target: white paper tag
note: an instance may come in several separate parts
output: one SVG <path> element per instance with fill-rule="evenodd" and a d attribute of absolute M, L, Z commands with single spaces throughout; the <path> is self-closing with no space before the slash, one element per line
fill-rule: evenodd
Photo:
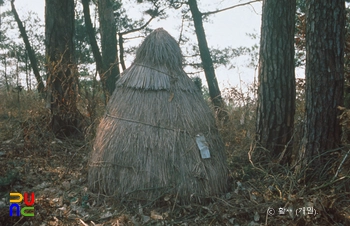
<path fill-rule="evenodd" d="M 205 159 L 210 158 L 210 152 L 208 147 L 208 143 L 207 143 L 205 138 L 204 135 L 199 134 L 197 135 L 196 136 L 196 142 L 201 154 L 202 159 Z"/>

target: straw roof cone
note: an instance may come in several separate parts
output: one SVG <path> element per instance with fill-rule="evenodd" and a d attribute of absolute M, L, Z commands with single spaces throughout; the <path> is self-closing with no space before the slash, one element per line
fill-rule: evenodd
<path fill-rule="evenodd" d="M 116 83 L 116 89 L 110 99 L 105 114 L 100 122 L 90 158 L 88 179 L 89 187 L 92 191 L 116 196 L 124 199 L 153 200 L 164 195 L 174 195 L 180 200 L 187 202 L 220 194 L 226 191 L 228 174 L 224 146 L 215 124 L 215 118 L 198 89 L 182 68 L 182 54 L 176 40 L 163 29 L 159 28 L 153 31 L 143 42 L 137 51 L 135 60 Z"/>

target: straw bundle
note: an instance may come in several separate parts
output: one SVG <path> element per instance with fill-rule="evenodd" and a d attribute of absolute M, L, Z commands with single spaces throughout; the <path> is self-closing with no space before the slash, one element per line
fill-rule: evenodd
<path fill-rule="evenodd" d="M 182 69 L 182 58 L 181 51 L 176 41 L 164 30 L 160 28 L 152 32 L 144 41 L 137 51 L 135 61 L 123 74 L 116 84 L 116 89 L 108 103 L 106 113 L 99 125 L 90 161 L 89 176 L 88 180 L 90 189 L 109 195 L 116 195 L 120 197 L 147 200 L 153 200 L 165 194 L 172 194 L 184 201 L 190 201 L 193 197 L 200 198 L 218 194 L 226 191 L 227 181 L 227 171 L 223 143 L 218 133 L 212 113 L 194 84 Z M 205 139 L 210 151 L 210 158 L 203 159 L 195 138 L 199 134 L 204 135 Z"/>

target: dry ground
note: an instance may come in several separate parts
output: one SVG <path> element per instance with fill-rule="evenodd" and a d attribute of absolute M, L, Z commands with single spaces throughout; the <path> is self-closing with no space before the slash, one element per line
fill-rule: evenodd
<path fill-rule="evenodd" d="M 231 173 L 230 191 L 217 197 L 211 197 L 207 203 L 186 205 L 179 204 L 174 197 L 165 195 L 154 201 L 146 203 L 135 200 L 115 200 L 114 198 L 92 193 L 87 189 L 87 166 L 92 136 L 58 139 L 52 134 L 47 126 L 49 121 L 49 112 L 40 106 L 44 104 L 32 97 L 22 95 L 19 106 L 15 95 L 1 94 L 2 101 L 0 111 L 0 225 L 130 225 L 253 225 L 350 225 L 350 156 L 346 156 L 347 150 L 330 151 L 333 160 L 327 165 L 314 170 L 314 175 L 319 175 L 317 182 L 308 182 L 301 174 L 295 175 L 292 169 L 272 163 L 262 164 L 253 161 L 256 154 L 253 150 L 248 122 L 242 122 L 241 112 L 232 111 L 232 125 L 225 125 L 221 130 L 227 145 L 229 166 Z M 9 192 L 35 192 L 34 217 L 9 217 Z M 283 214 L 278 213 L 279 207 L 287 211 Z M 307 208 L 313 207 L 313 212 L 308 213 Z M 92 134 L 90 127 L 85 134 Z M 306 207 L 304 215 L 302 207 Z"/>

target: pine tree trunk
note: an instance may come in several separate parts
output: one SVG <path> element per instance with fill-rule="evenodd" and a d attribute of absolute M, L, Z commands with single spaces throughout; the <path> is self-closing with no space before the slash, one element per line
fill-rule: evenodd
<path fill-rule="evenodd" d="M 290 161 L 294 123 L 295 105 L 295 77 L 294 54 L 294 38 L 295 20 L 296 0 L 265 0 L 263 5 L 260 48 L 259 71 L 258 105 L 257 110 L 257 127 L 256 125 L 257 140 L 261 146 L 268 150 L 272 159 L 278 162 L 286 163 Z"/>
<path fill-rule="evenodd" d="M 306 3 L 307 12 L 306 10 L 306 114 L 304 134 L 304 141 L 300 153 L 300 158 L 303 162 L 303 165 L 310 163 L 311 159 L 316 158 L 313 164 L 321 164 L 327 156 L 319 156 L 326 151 L 340 146 L 341 142 L 341 128 L 337 117 L 339 113 L 337 107 L 343 105 L 344 71 L 344 46 L 345 24 L 345 0 L 308 0 Z"/>
<path fill-rule="evenodd" d="M 123 47 L 124 41 L 123 34 L 119 33 L 118 35 L 119 39 L 119 52 L 120 52 L 119 54 L 120 58 L 119 56 L 121 66 L 123 70 L 123 71 L 127 69 L 126 68 L 124 57 L 124 45 Z"/>
<path fill-rule="evenodd" d="M 100 26 L 101 36 L 102 58 L 105 73 L 102 79 L 104 84 L 103 84 L 106 88 L 110 96 L 113 92 L 115 88 L 115 84 L 118 78 L 120 73 L 118 65 L 117 46 L 116 32 L 116 28 L 113 10 L 113 2 L 110 0 L 98 0 L 98 9 Z"/>
<path fill-rule="evenodd" d="M 46 0 L 45 27 L 46 52 L 47 64 L 47 71 L 48 75 L 47 86 L 50 107 L 52 115 L 52 119 L 51 123 L 54 132 L 61 135 L 70 135 L 77 132 L 80 114 L 77 108 L 76 102 L 77 96 L 77 85 L 78 81 L 74 55 L 74 44 L 73 40 L 75 31 L 74 28 L 74 0 Z"/>
<path fill-rule="evenodd" d="M 188 2 L 193 19 L 195 28 L 196 35 L 198 43 L 202 64 L 208 85 L 210 98 L 217 112 L 217 115 L 220 120 L 224 120 L 227 119 L 227 113 L 225 110 L 225 105 L 221 95 L 217 80 L 215 73 L 214 67 L 210 53 L 206 38 L 205 32 L 203 26 L 202 15 L 198 8 L 197 0 L 189 0 Z"/>
<path fill-rule="evenodd" d="M 96 39 L 95 35 L 95 31 L 92 25 L 89 6 L 90 0 L 82 0 L 84 17 L 85 25 L 87 33 L 89 37 L 90 44 L 92 49 L 93 55 L 96 62 L 96 68 L 101 78 L 103 77 L 105 70 L 104 72 L 104 68 L 102 58 Z"/>

